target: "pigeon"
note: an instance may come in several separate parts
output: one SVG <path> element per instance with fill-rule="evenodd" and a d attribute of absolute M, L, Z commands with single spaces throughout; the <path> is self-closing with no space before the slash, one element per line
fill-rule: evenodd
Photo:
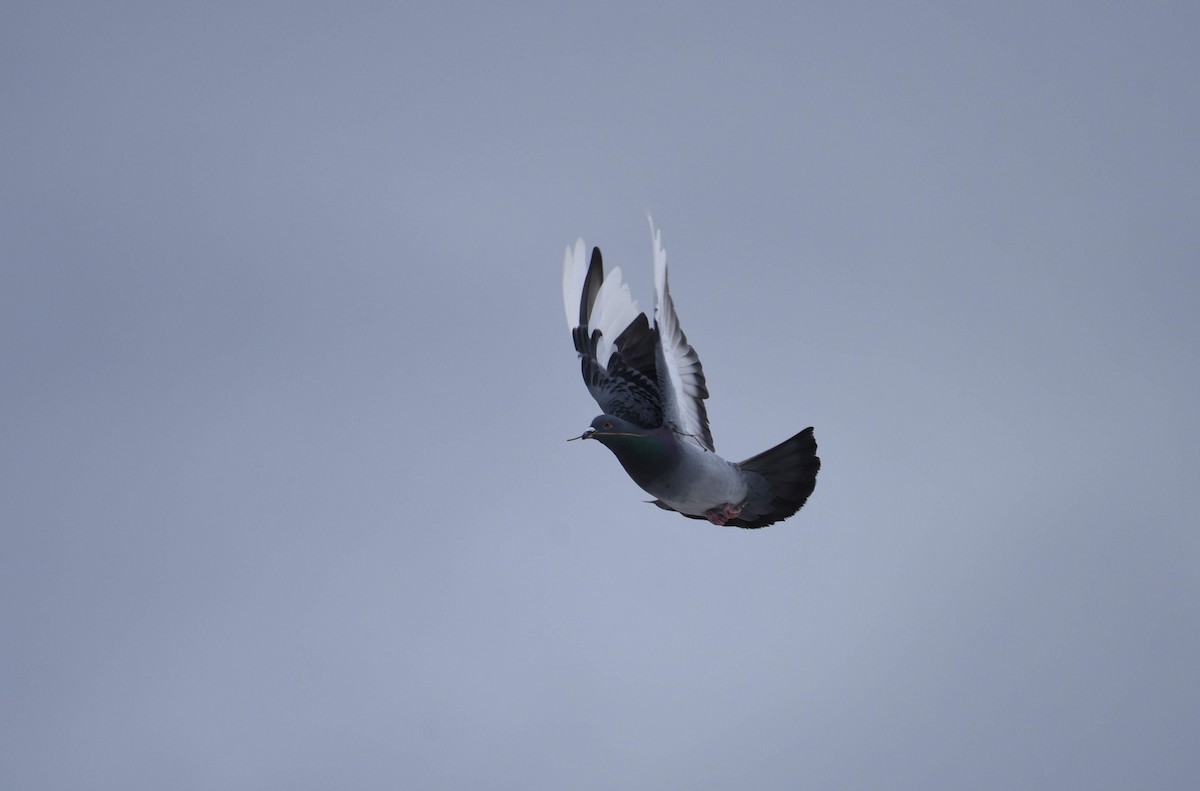
<path fill-rule="evenodd" d="M 587 388 L 603 411 L 577 439 L 595 439 L 610 450 L 636 484 L 656 499 L 649 502 L 692 519 L 706 519 L 713 524 L 757 529 L 791 517 L 803 506 L 814 489 L 820 465 L 812 426 L 767 451 L 740 462 L 730 462 L 716 455 L 704 402 L 709 394 L 699 357 L 683 333 L 668 288 L 666 254 L 651 218 L 656 298 L 653 321 L 639 309 L 616 266 L 605 275 L 600 248 L 593 248 L 589 261 L 582 238 L 565 250 L 563 282 L 566 317 Z"/>

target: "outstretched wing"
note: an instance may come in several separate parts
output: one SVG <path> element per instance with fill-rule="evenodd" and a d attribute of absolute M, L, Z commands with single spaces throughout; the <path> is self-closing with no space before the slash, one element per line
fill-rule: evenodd
<path fill-rule="evenodd" d="M 594 248 L 588 264 L 583 239 L 579 240 L 565 252 L 563 284 L 566 316 L 576 350 L 580 357 L 583 380 L 604 413 L 620 417 L 646 429 L 662 426 L 664 413 L 656 368 L 657 335 L 631 296 L 628 286 L 622 282 L 620 268 L 613 268 L 605 277 L 599 248 Z"/>
<path fill-rule="evenodd" d="M 665 252 L 661 244 L 661 231 L 656 231 L 651 218 L 650 223 L 653 242 L 656 292 L 655 327 L 659 341 L 656 354 L 659 388 L 661 392 L 665 422 L 685 439 L 708 451 L 715 451 L 704 401 L 708 397 L 705 378 L 698 355 L 689 343 L 681 328 L 669 293 Z"/>

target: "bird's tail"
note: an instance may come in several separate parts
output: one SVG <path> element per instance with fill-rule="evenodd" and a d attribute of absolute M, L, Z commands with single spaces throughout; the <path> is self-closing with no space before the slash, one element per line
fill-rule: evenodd
<path fill-rule="evenodd" d="M 739 517 L 731 520 L 727 524 L 748 528 L 763 527 L 791 516 L 803 506 L 814 489 L 820 465 L 813 428 L 809 427 L 784 442 L 737 465 L 746 473 L 750 488 L 750 493 Z"/>

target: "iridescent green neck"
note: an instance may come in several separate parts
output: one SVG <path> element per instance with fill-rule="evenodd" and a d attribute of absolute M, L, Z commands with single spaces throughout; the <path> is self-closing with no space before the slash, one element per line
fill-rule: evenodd
<path fill-rule="evenodd" d="M 603 443 L 612 451 L 629 475 L 643 488 L 665 473 L 673 456 L 674 447 L 669 434 L 657 430 L 643 435 L 608 436 L 603 439 Z"/>

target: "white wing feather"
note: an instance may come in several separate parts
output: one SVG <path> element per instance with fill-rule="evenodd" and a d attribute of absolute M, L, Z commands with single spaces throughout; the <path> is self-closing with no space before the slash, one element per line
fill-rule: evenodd
<path fill-rule="evenodd" d="M 688 343 L 679 323 L 668 288 L 666 254 L 661 243 L 661 232 L 656 230 L 650 217 L 650 226 L 653 239 L 656 298 L 654 318 L 659 337 L 659 372 L 660 388 L 663 392 L 665 418 L 684 438 L 709 451 L 714 450 L 705 407 L 703 402 L 708 396 L 705 379 L 697 353 Z"/>
<path fill-rule="evenodd" d="M 588 261 L 586 255 L 586 248 L 583 238 L 578 238 L 573 248 L 568 245 L 564 256 L 563 273 L 563 295 L 568 329 L 572 330 L 579 325 L 579 312 L 582 291 L 588 268 Z"/>
<path fill-rule="evenodd" d="M 614 349 L 613 343 L 641 313 L 637 303 L 632 297 L 628 284 L 622 282 L 622 275 L 619 267 L 614 267 L 605 276 L 596 296 L 588 323 L 589 333 L 599 330 L 601 335 L 596 352 L 596 359 L 602 367 L 607 367 Z M 576 241 L 574 248 L 568 247 L 564 257 L 564 276 L 563 281 L 564 305 L 568 326 L 571 330 L 580 325 L 579 317 L 580 303 L 589 264 L 585 242 L 581 238 Z"/>

